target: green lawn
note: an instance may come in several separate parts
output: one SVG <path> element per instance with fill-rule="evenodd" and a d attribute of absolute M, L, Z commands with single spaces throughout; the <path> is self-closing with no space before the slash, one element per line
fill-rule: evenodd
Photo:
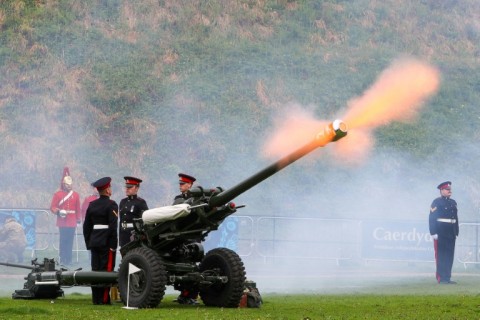
<path fill-rule="evenodd" d="M 84 287 L 79 294 L 76 288 L 67 288 L 65 297 L 54 301 L 46 300 L 13 300 L 6 296 L 0 299 L 0 319 L 125 319 L 286 319 L 480 319 L 480 278 L 476 272 L 458 274 L 455 278 L 459 283 L 455 285 L 438 285 L 427 275 L 411 277 L 400 274 L 396 280 L 393 273 L 390 277 L 379 276 L 375 282 L 358 279 L 352 282 L 352 286 L 345 286 L 345 279 L 331 279 L 329 293 L 279 293 L 269 292 L 263 294 L 264 304 L 260 309 L 226 309 L 206 307 L 201 304 L 197 306 L 182 306 L 171 301 L 176 297 L 171 293 L 167 294 L 157 309 L 126 310 L 121 303 L 115 303 L 111 306 L 92 306 L 88 292 Z M 334 290 L 333 285 L 336 281 L 340 285 Z"/>
<path fill-rule="evenodd" d="M 354 294 L 336 295 L 281 295 L 269 294 L 264 296 L 264 305 L 259 309 L 227 309 L 213 308 L 202 306 L 184 306 L 171 302 L 174 296 L 166 296 L 160 307 L 155 309 L 125 310 L 119 302 L 111 306 L 92 306 L 88 295 L 68 295 L 64 298 L 52 302 L 48 300 L 35 300 L 29 301 L 4 298 L 0 299 L 0 319 L 131 319 L 259 319 L 476 319 L 480 318 L 480 298 L 476 295 L 466 294 L 412 295 L 399 294 L 395 295 Z"/>

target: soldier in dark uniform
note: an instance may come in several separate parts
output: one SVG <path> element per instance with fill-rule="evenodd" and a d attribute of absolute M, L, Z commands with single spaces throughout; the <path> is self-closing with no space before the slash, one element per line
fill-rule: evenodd
<path fill-rule="evenodd" d="M 183 203 L 190 198 L 188 191 L 189 191 L 193 184 L 197 180 L 193 176 L 183 173 L 179 173 L 179 187 L 181 194 L 175 196 L 173 204 L 174 205 Z M 190 289 L 185 288 L 181 286 L 177 286 L 175 289 L 182 291 L 175 301 L 181 304 L 197 305 L 198 303 L 197 299 L 198 295 L 198 291 Z"/>
<path fill-rule="evenodd" d="M 456 284 L 451 279 L 451 271 L 453 264 L 456 238 L 459 234 L 459 225 L 457 211 L 457 204 L 455 200 L 451 199 L 451 182 L 447 181 L 436 186 L 440 191 L 440 196 L 433 201 L 431 205 L 429 219 L 429 229 L 433 239 L 434 245 L 436 264 L 436 276 L 438 283 L 445 284 Z"/>
<path fill-rule="evenodd" d="M 83 229 L 84 236 L 87 249 L 91 251 L 91 263 L 92 271 L 113 271 L 115 266 L 115 258 L 118 241 L 117 235 L 118 223 L 118 204 L 109 198 L 112 194 L 111 187 L 111 177 L 104 177 L 93 183 L 92 186 L 96 187 L 99 192 L 100 197 L 90 203 L 86 213 Z M 111 304 L 110 297 L 110 287 L 92 287 L 92 298 L 93 304 Z"/>
<path fill-rule="evenodd" d="M 124 177 L 125 181 L 126 195 L 127 197 L 121 200 L 119 204 L 120 214 L 120 222 L 119 243 L 120 247 L 121 247 L 130 242 L 131 233 L 133 229 L 133 218 L 141 218 L 143 211 L 148 210 L 148 207 L 146 201 L 137 195 L 142 180 L 134 177 L 127 176 Z"/>
<path fill-rule="evenodd" d="M 188 192 L 196 180 L 194 177 L 183 173 L 178 173 L 179 179 L 179 187 L 181 194 L 177 195 L 174 199 L 173 205 L 184 203 L 189 197 Z"/>

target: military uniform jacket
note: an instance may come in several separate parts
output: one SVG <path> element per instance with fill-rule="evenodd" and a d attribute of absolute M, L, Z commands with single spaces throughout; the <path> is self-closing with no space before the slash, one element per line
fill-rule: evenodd
<path fill-rule="evenodd" d="M 459 225 L 457 211 L 457 205 L 456 201 L 450 198 L 444 197 L 438 197 L 432 202 L 430 210 L 429 220 L 429 224 L 430 234 L 433 235 L 437 234 L 440 236 L 451 238 L 455 238 L 459 233 Z"/>
<path fill-rule="evenodd" d="M 124 224 L 128 223 L 132 223 L 134 218 L 141 218 L 143 211 L 148 210 L 148 207 L 146 201 L 136 195 L 132 195 L 121 200 L 119 205 L 120 211 L 120 227 L 122 228 Z"/>
<path fill-rule="evenodd" d="M 183 193 L 176 196 L 175 196 L 174 200 L 173 205 L 181 204 L 185 202 L 190 196 L 189 197 L 188 193 Z"/>
<path fill-rule="evenodd" d="M 117 231 L 118 225 L 118 207 L 117 203 L 106 196 L 100 196 L 100 198 L 91 202 L 87 210 L 83 227 L 84 237 L 87 249 L 96 248 L 107 248 L 116 249 L 118 245 Z"/>
<path fill-rule="evenodd" d="M 77 223 L 81 221 L 81 216 L 80 197 L 77 192 L 73 191 L 71 195 L 60 205 L 59 204 L 69 193 L 71 191 L 59 190 L 53 195 L 50 208 L 52 212 L 55 212 L 55 208 L 66 210 L 67 214 L 64 218 L 57 216 L 56 227 L 76 227 Z"/>

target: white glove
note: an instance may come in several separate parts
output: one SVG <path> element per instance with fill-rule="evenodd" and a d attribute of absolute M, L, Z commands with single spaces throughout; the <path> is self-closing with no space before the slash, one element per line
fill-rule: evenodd
<path fill-rule="evenodd" d="M 434 234 L 433 236 L 432 234 L 432 239 L 437 240 L 438 238 L 438 234 Z"/>

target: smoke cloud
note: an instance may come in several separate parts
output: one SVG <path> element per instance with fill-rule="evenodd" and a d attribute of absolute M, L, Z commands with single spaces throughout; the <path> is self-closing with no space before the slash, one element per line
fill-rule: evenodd
<path fill-rule="evenodd" d="M 345 164 L 360 163 L 366 160 L 368 154 L 375 143 L 372 136 L 373 131 L 380 126 L 385 126 L 393 122 L 407 122 L 415 120 L 419 110 L 426 99 L 437 91 L 440 81 L 439 72 L 433 67 L 423 62 L 411 59 L 403 59 L 395 62 L 380 75 L 377 80 L 362 96 L 352 99 L 348 104 L 346 113 L 341 117 L 347 124 L 349 128 L 348 137 L 337 142 L 334 148 L 334 156 L 344 161 Z M 267 140 L 264 147 L 264 156 L 270 158 L 278 158 L 293 151 L 296 147 L 309 140 L 329 121 L 315 119 L 312 112 L 308 110 L 302 110 L 300 106 L 290 106 L 286 114 L 278 117 L 274 122 L 275 128 Z"/>

